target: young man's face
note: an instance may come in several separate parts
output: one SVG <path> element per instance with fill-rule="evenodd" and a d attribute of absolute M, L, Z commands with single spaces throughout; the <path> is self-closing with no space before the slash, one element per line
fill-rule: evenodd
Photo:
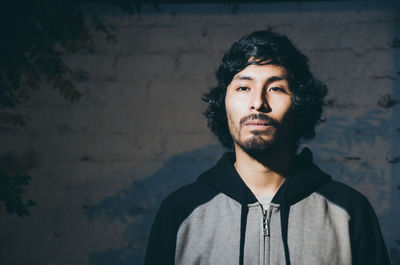
<path fill-rule="evenodd" d="M 225 103 L 229 128 L 231 134 L 234 141 L 235 149 L 240 148 L 251 155 L 259 155 L 266 154 L 273 151 L 275 147 L 292 144 L 292 127 L 291 108 L 292 102 L 291 97 L 292 93 L 289 87 L 285 69 L 279 66 L 268 64 L 266 65 L 250 65 L 245 68 L 234 76 L 227 88 Z"/>

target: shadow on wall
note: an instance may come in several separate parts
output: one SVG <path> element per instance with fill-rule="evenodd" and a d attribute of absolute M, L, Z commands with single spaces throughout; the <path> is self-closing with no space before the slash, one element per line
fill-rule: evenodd
<path fill-rule="evenodd" d="M 392 181 L 397 178 L 394 170 L 400 162 L 400 157 L 392 156 L 392 150 L 396 135 L 396 126 L 398 117 L 388 115 L 390 110 L 386 108 L 377 108 L 367 111 L 353 120 L 340 116 L 329 117 L 327 122 L 317 134 L 316 139 L 309 145 L 315 156 L 316 163 L 336 180 L 343 182 L 354 187 L 366 195 L 376 211 L 393 265 L 400 265 L 400 231 L 397 227 L 400 220 L 397 214 L 398 210 L 397 203 L 393 201 L 392 197 L 396 197 L 395 193 L 400 191 L 392 187 Z"/>
<path fill-rule="evenodd" d="M 174 190 L 195 180 L 198 175 L 212 166 L 222 154 L 223 150 L 219 145 L 211 145 L 174 156 L 167 161 L 163 167 L 147 178 L 135 181 L 129 188 L 122 190 L 87 210 L 88 219 L 99 218 L 111 223 L 118 221 L 127 225 L 124 235 L 125 246 L 117 249 L 110 249 L 91 253 L 89 257 L 89 265 L 113 265 L 142 264 L 148 235 L 156 212 L 162 199 Z M 310 144 L 316 158 L 316 163 L 321 165 L 323 169 L 332 175 L 334 179 L 356 186 L 363 182 L 373 186 L 377 193 L 372 198 L 376 205 L 390 204 L 389 199 L 390 189 L 387 185 L 388 178 L 384 176 L 389 172 L 384 168 L 390 168 L 390 164 L 400 162 L 396 160 L 388 160 L 379 166 L 371 163 L 371 159 L 361 157 L 352 157 L 348 152 L 357 146 L 362 145 L 368 146 L 373 153 L 376 146 L 389 145 L 392 137 L 391 132 L 392 125 L 383 109 L 373 109 L 353 120 L 337 116 L 329 117 L 328 121 L 320 130 L 315 141 Z M 379 215 L 387 222 L 380 223 L 387 229 L 397 222 L 387 217 L 389 211 L 387 209 Z M 329 161 L 318 161 L 318 157 L 327 157 Z M 394 247 L 389 245 L 392 251 L 399 252 Z M 379 157 L 384 154 L 375 154 Z"/>
<path fill-rule="evenodd" d="M 366 194 L 375 205 L 381 205 L 390 201 L 390 186 L 388 186 L 390 178 L 390 164 L 398 163 L 399 159 L 388 156 L 384 158 L 387 153 L 377 153 L 377 150 L 389 152 L 390 143 L 393 136 L 393 124 L 387 118 L 386 110 L 378 109 L 371 109 L 362 115 L 351 121 L 343 117 L 334 116 L 329 118 L 324 128 L 317 133 L 317 138 L 310 145 L 315 157 L 324 156 L 329 161 L 319 161 L 315 159 L 317 164 L 322 167 L 324 171 L 328 172 L 335 179 L 357 188 L 357 186 L 364 182 L 374 186 L 375 195 L 370 194 Z M 363 149 L 367 153 L 361 153 Z"/>
<path fill-rule="evenodd" d="M 126 265 L 143 264 L 144 254 L 148 235 L 154 218 L 162 199 L 174 190 L 195 180 L 197 176 L 215 164 L 224 151 L 219 145 L 210 145 L 174 156 L 167 161 L 163 167 L 147 178 L 135 181 L 129 188 L 125 189 L 93 206 L 87 212 L 88 219 L 101 218 L 110 223 L 117 221 L 128 224 L 127 228 L 124 234 L 124 242 L 127 242 L 124 247 L 117 249 L 109 249 L 91 253 L 89 257 L 89 265 Z"/>

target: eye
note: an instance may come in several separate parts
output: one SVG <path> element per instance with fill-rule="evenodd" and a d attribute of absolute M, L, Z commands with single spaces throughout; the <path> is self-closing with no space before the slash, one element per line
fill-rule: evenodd
<path fill-rule="evenodd" d="M 241 86 L 235 89 L 238 91 L 245 91 L 249 90 L 249 88 L 245 86 Z"/>
<path fill-rule="evenodd" d="M 283 88 L 279 87 L 275 87 L 277 86 L 273 87 L 275 86 L 271 87 L 267 90 L 272 91 L 284 91 Z"/>

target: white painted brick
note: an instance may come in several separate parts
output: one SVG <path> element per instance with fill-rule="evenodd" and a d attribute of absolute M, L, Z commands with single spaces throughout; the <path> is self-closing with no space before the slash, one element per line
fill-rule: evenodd
<path fill-rule="evenodd" d="M 34 134 L 32 142 L 32 148 L 38 152 L 48 157 L 52 157 L 56 159 L 64 159 L 74 157 L 78 157 L 83 154 L 87 153 L 95 148 L 98 143 L 93 140 L 91 136 L 85 135 L 73 134 L 61 136 L 59 135 L 47 133 L 47 134 L 42 133 Z"/>
<path fill-rule="evenodd" d="M 170 78 L 174 76 L 176 64 L 175 60 L 175 56 L 166 54 L 136 54 L 138 55 L 126 56 L 122 56 L 118 57 L 118 80 L 124 82 L 133 82 L 138 79 L 149 79 L 163 77 L 163 78 L 167 77 Z"/>
<path fill-rule="evenodd" d="M 379 192 L 389 194 L 392 179 L 387 157 L 393 155 L 393 137 L 398 137 L 395 124 L 391 123 L 398 104 L 391 108 L 381 108 L 376 104 L 380 97 L 393 93 L 394 51 L 392 45 L 396 20 L 392 10 L 378 10 L 364 11 L 361 5 L 359 9 L 334 11 L 322 8 L 323 4 L 316 4 L 321 10 L 306 9 L 308 4 L 287 4 L 291 12 L 281 8 L 277 11 L 269 11 L 281 4 L 266 4 L 258 12 L 243 14 L 230 13 L 232 6 L 223 7 L 224 12 L 196 13 L 141 14 L 130 16 L 112 11 L 105 16 L 106 24 L 115 27 L 111 32 L 116 34 L 117 43 L 107 42 L 102 32 L 93 32 L 94 46 L 90 53 L 69 55 L 64 58 L 74 70 L 86 71 L 89 79 L 75 83 L 83 95 L 79 102 L 68 103 L 46 83 L 32 93 L 32 100 L 15 110 L 29 116 L 31 120 L 26 127 L 0 129 L 0 156 L 10 152 L 19 157 L 29 152 L 35 156 L 37 166 L 27 172 L 32 175 L 32 184 L 26 188 L 27 195 L 40 204 L 31 209 L 30 219 L 7 215 L 0 219 L 0 236 L 8 245 L 0 247 L 0 261 L 5 264 L 80 265 L 88 264 L 90 254 L 108 249 L 119 249 L 126 244 L 124 237 L 127 227 L 115 220 L 107 221 L 97 217 L 89 222 L 83 210 L 83 205 L 93 205 L 130 187 L 135 180 L 148 178 L 162 168 L 171 157 L 218 142 L 207 127 L 206 120 L 202 115 L 206 105 L 201 101 L 202 93 L 215 84 L 215 72 L 224 52 L 245 33 L 268 28 L 287 34 L 296 45 L 309 56 L 312 71 L 330 87 L 328 99 L 335 99 L 334 103 L 325 109 L 326 123 L 320 126 L 315 141 L 309 143 L 320 165 L 337 179 L 359 188 L 381 212 L 387 209 L 387 201 L 379 199 Z M 370 167 L 383 179 L 376 185 Z M 369 177 L 357 184 L 356 177 L 363 174 Z M 360 157 L 359 161 L 350 160 L 345 157 Z M 54 232 L 60 235 L 56 240 Z"/>
<path fill-rule="evenodd" d="M 336 98 L 343 104 L 351 104 L 376 106 L 378 99 L 384 95 L 389 94 L 393 88 L 392 71 L 394 65 L 392 54 L 389 50 L 372 50 L 360 56 L 349 50 L 324 50 L 322 51 L 308 51 L 311 69 L 317 77 L 323 81 L 328 85 L 329 91 L 328 98 Z"/>
<path fill-rule="evenodd" d="M 391 47 L 393 42 L 394 28 L 395 24 L 390 22 L 379 22 L 381 23 L 373 22 L 364 22 L 356 23 L 347 24 L 338 29 L 340 33 L 339 48 L 350 49 L 354 50 L 358 53 L 362 53 L 369 49 L 387 49 Z"/>
<path fill-rule="evenodd" d="M 133 53 L 137 53 L 145 51 L 148 45 L 148 36 L 150 32 L 147 27 L 139 25 L 125 26 L 115 27 L 112 25 L 105 25 L 109 27 L 109 31 L 111 35 L 116 39 L 114 40 L 108 40 L 106 35 L 103 31 L 90 30 L 90 34 L 93 40 L 93 46 L 89 48 L 88 53 L 98 55 L 129 55 Z"/>
<path fill-rule="evenodd" d="M 145 107 L 150 99 L 149 95 L 152 79 L 144 78 L 139 78 L 132 80 L 132 82 L 117 82 L 112 85 L 105 86 L 104 91 L 104 98 L 105 102 L 104 106 L 108 108 L 125 108 L 140 109 L 144 105 Z M 96 96 L 96 88 L 97 87 L 93 86 L 93 95 Z"/>
<path fill-rule="evenodd" d="M 388 49 L 381 49 L 377 50 L 367 50 L 364 54 L 360 55 L 360 63 L 364 68 L 362 72 L 362 76 L 356 77 L 359 78 L 366 77 L 373 78 L 377 78 L 388 77 L 393 78 L 393 73 L 395 66 L 395 57 L 394 50 Z"/>
<path fill-rule="evenodd" d="M 360 68 L 356 63 L 360 60 L 352 50 L 335 50 L 312 50 L 305 52 L 309 59 L 309 63 L 311 71 L 317 76 L 319 76 L 322 78 L 329 78 L 333 77 L 342 78 L 344 77 L 352 79 L 359 74 Z"/>
<path fill-rule="evenodd" d="M 151 30 L 146 27 L 138 26 L 134 25 L 130 27 L 119 27 L 115 33 L 117 42 L 113 47 L 113 53 L 119 56 L 124 55 L 129 55 L 135 53 L 139 53 L 146 52 L 148 48 L 149 42 L 149 35 L 151 34 Z"/>
<path fill-rule="evenodd" d="M 199 79 L 195 76 L 194 78 L 182 79 L 162 79 L 156 80 L 151 83 L 149 94 L 149 102 L 156 108 L 158 104 L 163 105 L 167 105 L 173 109 L 179 109 L 181 106 L 172 104 L 179 104 L 188 101 L 192 104 L 196 102 L 201 102 L 202 93 L 204 93 L 207 89 L 206 83 L 204 79 Z"/>
<path fill-rule="evenodd" d="M 118 28 L 120 27 L 143 26 L 148 27 L 153 26 L 151 27 L 157 26 L 170 25 L 178 22 L 179 24 L 180 20 L 176 17 L 182 17 L 182 15 L 175 16 L 170 14 L 159 14 L 155 15 L 151 14 L 136 14 L 132 16 L 123 14 L 119 16 L 111 16 L 107 17 L 107 24 L 112 25 Z"/>
<path fill-rule="evenodd" d="M 57 135 L 61 137 L 65 135 L 73 134 L 84 135 L 92 135 L 97 133 L 102 130 L 105 126 L 107 121 L 103 119 L 104 114 L 105 110 L 104 107 L 92 106 L 93 107 L 85 106 L 79 106 L 79 105 L 74 107 L 54 107 L 47 110 L 50 116 L 50 120 L 43 129 L 46 130 L 34 130 L 33 133 L 40 133 Z"/>
<path fill-rule="evenodd" d="M 32 137 L 27 133 L 25 128 L 17 128 L 15 129 L 3 130 L 2 129 L 1 134 L 0 155 L 4 155 L 11 152 L 13 154 L 21 155 L 25 153 L 31 146 Z"/>
<path fill-rule="evenodd" d="M 152 28 L 149 38 L 149 46 L 148 48 L 150 52 L 161 53 L 170 53 L 177 50 L 182 51 L 204 51 L 207 49 L 209 40 L 202 34 L 203 32 L 200 27 L 183 25 L 179 27 L 173 27 L 169 26 Z"/>
<path fill-rule="evenodd" d="M 210 134 L 194 134 L 178 133 L 168 134 L 168 141 L 165 148 L 166 152 L 170 155 L 184 152 L 193 150 L 197 148 L 203 147 L 210 144 L 218 144 L 214 137 Z"/>
<path fill-rule="evenodd" d="M 386 140 L 391 133 L 391 125 L 390 123 L 392 112 L 391 110 L 384 109 L 377 107 L 373 108 L 369 107 L 359 107 L 355 108 L 337 107 L 325 107 L 323 116 L 327 118 L 327 121 L 318 127 L 316 138 L 310 144 L 313 148 L 320 156 L 359 157 L 366 159 L 375 158 L 379 157 L 383 159 L 390 154 L 389 144 Z M 325 157 L 325 160 L 329 158 Z"/>
<path fill-rule="evenodd" d="M 337 104 L 344 106 L 348 105 L 359 106 L 367 106 L 374 107 L 378 106 L 378 101 L 384 96 L 390 94 L 393 88 L 393 81 L 389 79 L 371 79 L 363 79 L 347 81 L 337 80 L 328 81 L 329 91 L 327 98 L 330 99 L 334 99 Z"/>
<path fill-rule="evenodd" d="M 38 85 L 40 85 L 39 89 L 31 92 L 29 100 L 21 104 L 17 105 L 15 110 L 21 112 L 21 114 L 34 114 L 29 112 L 33 109 L 47 107 L 60 106 L 73 105 L 77 101 L 71 102 L 66 100 L 60 92 L 58 88 L 53 88 L 51 83 L 42 82 Z M 84 94 L 86 87 L 86 83 L 82 82 L 73 82 L 76 90 Z M 69 79 L 69 77 L 66 78 Z"/>
<path fill-rule="evenodd" d="M 245 34 L 250 33 L 249 28 L 247 27 L 235 27 L 233 28 L 229 26 L 224 26 L 226 27 L 213 27 L 208 30 L 208 34 L 211 40 L 209 48 L 213 51 L 218 51 L 221 55 L 221 59 L 222 59 L 223 52 L 224 53 L 230 48 L 232 44 Z"/>
<path fill-rule="evenodd" d="M 114 80 L 116 79 L 116 75 L 117 57 L 113 55 L 101 54 L 78 54 L 76 55 L 71 55 L 65 56 L 64 60 L 72 69 L 77 70 L 82 70 L 87 72 L 90 80 L 99 80 L 103 81 Z"/>
<path fill-rule="evenodd" d="M 198 79 L 205 79 L 210 76 L 214 75 L 216 71 L 221 59 L 210 53 L 183 53 L 177 55 L 177 59 L 176 76 L 179 78 L 185 78 L 189 77 L 194 76 Z"/>

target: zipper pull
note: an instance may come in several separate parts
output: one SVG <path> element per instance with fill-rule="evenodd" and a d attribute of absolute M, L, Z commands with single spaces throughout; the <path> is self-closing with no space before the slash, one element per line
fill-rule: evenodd
<path fill-rule="evenodd" d="M 272 212 L 273 206 L 270 205 L 269 208 L 269 210 L 264 210 L 264 209 L 261 204 L 261 207 L 263 215 L 263 233 L 264 237 L 267 236 L 269 237 L 270 235 L 270 224 Z"/>
<path fill-rule="evenodd" d="M 263 233 L 264 237 L 266 236 L 270 236 L 269 225 L 269 221 L 267 216 L 268 210 L 264 210 L 263 208 Z"/>

